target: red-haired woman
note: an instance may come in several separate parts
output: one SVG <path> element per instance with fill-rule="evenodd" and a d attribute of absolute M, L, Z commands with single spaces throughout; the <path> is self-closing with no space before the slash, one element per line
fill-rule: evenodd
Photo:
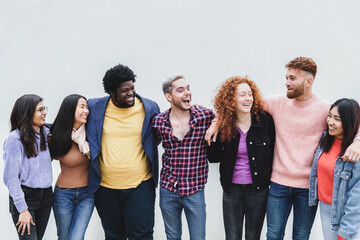
<path fill-rule="evenodd" d="M 223 190 L 223 215 L 226 237 L 227 240 L 232 239 L 242 239 L 243 220 L 245 216 L 245 235 L 246 239 L 260 239 L 260 237 L 266 210 L 266 206 L 271 173 L 275 138 L 275 129 L 272 117 L 263 110 L 263 101 L 259 90 L 255 83 L 246 77 L 231 77 L 222 83 L 214 100 L 214 107 L 218 117 L 219 132 L 216 142 L 212 143 L 208 150 L 208 160 L 211 162 L 220 162 L 220 179 Z"/>

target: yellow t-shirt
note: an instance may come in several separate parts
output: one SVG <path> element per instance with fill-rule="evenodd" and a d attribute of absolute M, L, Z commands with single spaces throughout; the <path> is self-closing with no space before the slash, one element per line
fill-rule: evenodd
<path fill-rule="evenodd" d="M 101 181 L 101 186 L 114 189 L 124 189 L 135 188 L 143 181 L 152 177 L 151 168 L 151 164 L 142 146 L 142 140 L 141 136 L 143 123 L 145 115 L 145 111 L 142 103 L 139 98 L 135 98 L 135 103 L 133 107 L 127 108 L 119 108 L 114 105 L 111 99 L 109 101 L 106 109 L 105 114 L 101 147 L 100 163 Z"/>

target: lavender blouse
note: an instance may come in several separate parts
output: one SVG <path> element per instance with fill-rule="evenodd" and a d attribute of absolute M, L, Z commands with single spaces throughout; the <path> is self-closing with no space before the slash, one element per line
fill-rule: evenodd
<path fill-rule="evenodd" d="M 237 155 L 235 165 L 233 176 L 232 183 L 239 184 L 253 184 L 252 180 L 249 162 L 248 155 L 246 139 L 248 132 L 247 133 L 243 133 L 241 129 L 237 128 L 240 134 L 240 138 Z"/>
<path fill-rule="evenodd" d="M 5 141 L 3 147 L 3 158 L 5 162 L 3 178 L 5 185 L 8 187 L 10 195 L 13 199 L 15 205 L 19 213 L 20 213 L 28 208 L 25 199 L 21 186 L 22 185 L 32 188 L 49 188 L 52 184 L 52 174 L 51 159 L 48 147 L 45 151 L 40 151 L 40 137 L 37 137 L 36 142 L 36 148 L 39 154 L 35 157 L 27 158 L 22 142 L 20 140 L 20 135 L 19 130 L 13 130 Z M 49 133 L 49 128 L 44 128 L 46 138 Z"/>

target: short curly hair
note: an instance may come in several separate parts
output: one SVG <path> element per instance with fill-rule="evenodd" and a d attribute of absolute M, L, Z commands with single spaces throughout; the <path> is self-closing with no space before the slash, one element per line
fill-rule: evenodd
<path fill-rule="evenodd" d="M 132 70 L 128 67 L 124 65 L 120 64 L 119 64 L 106 71 L 104 78 L 103 76 L 103 81 L 104 91 L 109 94 L 115 92 L 119 87 L 121 83 L 129 81 L 135 82 L 136 80 L 136 76 Z"/>
<path fill-rule="evenodd" d="M 285 65 L 286 68 L 291 68 L 298 69 L 311 73 L 315 78 L 317 71 L 317 66 L 313 59 L 308 57 L 297 57 Z"/>
<path fill-rule="evenodd" d="M 251 109 L 251 113 L 255 115 L 258 121 L 259 119 L 259 114 L 264 112 L 264 103 L 259 89 L 255 83 L 246 76 L 244 77 L 235 76 L 229 78 L 222 83 L 218 88 L 217 94 L 214 99 L 214 108 L 217 114 L 219 120 L 218 121 L 219 130 L 221 133 L 220 142 L 230 141 L 235 137 L 237 132 L 236 127 L 237 113 L 236 115 L 237 107 L 236 95 L 239 84 L 245 83 L 249 85 L 254 99 L 253 104 Z"/>

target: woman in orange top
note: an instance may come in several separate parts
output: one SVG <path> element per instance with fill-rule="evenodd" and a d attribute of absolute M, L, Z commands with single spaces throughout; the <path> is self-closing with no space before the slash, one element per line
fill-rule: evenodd
<path fill-rule="evenodd" d="M 358 131 L 360 119 L 360 108 L 358 103 L 354 100 L 345 98 L 336 101 L 331 107 L 327 119 L 327 129 L 324 134 L 316 151 L 310 177 L 309 202 L 309 206 L 315 206 L 320 199 L 320 214 L 324 239 L 328 240 L 349 239 L 360 239 L 360 205 L 358 201 L 360 197 L 360 161 L 355 162 L 345 162 L 341 158 L 347 148 L 353 141 Z"/>

